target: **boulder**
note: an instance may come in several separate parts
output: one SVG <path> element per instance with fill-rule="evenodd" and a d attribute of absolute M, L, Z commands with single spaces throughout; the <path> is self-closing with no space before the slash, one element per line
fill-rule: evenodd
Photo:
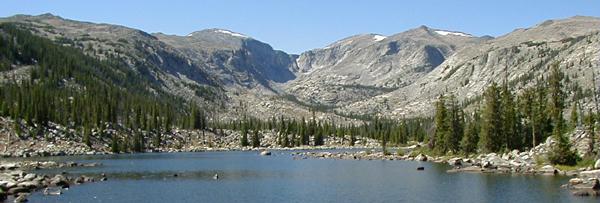
<path fill-rule="evenodd" d="M 26 181 L 30 181 L 36 178 L 37 176 L 38 175 L 32 173 L 30 174 L 24 175 L 26 176 L 22 179 L 28 180 Z"/>
<path fill-rule="evenodd" d="M 462 166 L 462 159 L 460 158 L 453 158 L 449 160 L 448 159 L 448 164 L 452 166 Z"/>
<path fill-rule="evenodd" d="M 599 159 L 595 162 L 594 167 L 594 169 L 600 169 L 600 159 Z"/>
<path fill-rule="evenodd" d="M 8 163 L 0 165 L 0 170 L 13 170 L 18 168 L 18 165 L 15 163 Z"/>
<path fill-rule="evenodd" d="M 488 161 L 485 161 L 481 166 L 484 168 L 492 168 L 493 166 L 492 162 Z"/>
<path fill-rule="evenodd" d="M 63 176 L 61 175 L 57 175 L 51 179 L 50 184 L 54 186 L 65 188 L 67 188 L 69 187 L 69 183 L 67 179 Z"/>
<path fill-rule="evenodd" d="M 262 156 L 270 156 L 271 154 L 271 152 L 266 150 L 264 151 L 263 151 L 259 154 Z"/>
<path fill-rule="evenodd" d="M 22 187 L 31 188 L 29 189 L 34 189 L 42 186 L 41 182 L 37 181 L 25 181 L 27 182 L 22 182 L 17 184 L 17 186 Z"/>
<path fill-rule="evenodd" d="M 418 154 L 416 158 L 415 156 L 415 160 L 422 161 L 427 161 L 428 160 L 427 156 L 423 155 L 424 154 L 419 154 L 419 156 Z"/>
<path fill-rule="evenodd" d="M 583 179 L 579 178 L 573 178 L 569 180 L 569 185 L 574 186 L 572 185 L 577 185 L 583 183 Z"/>
<path fill-rule="evenodd" d="M 27 202 L 27 195 L 23 194 L 20 195 L 15 199 L 14 200 L 15 203 L 20 203 Z"/>
<path fill-rule="evenodd" d="M 31 191 L 29 188 L 21 186 L 17 186 L 17 187 L 10 188 L 7 192 L 9 194 L 13 194 L 13 195 L 21 193 L 27 193 Z"/>
<path fill-rule="evenodd" d="M 543 167 L 539 169 L 539 172 L 546 174 L 558 174 L 559 172 L 559 170 L 550 165 L 547 165 L 543 166 Z"/>
<path fill-rule="evenodd" d="M 600 178 L 600 169 L 596 170 L 594 170 L 584 171 L 580 173 L 580 176 L 587 178 Z"/>

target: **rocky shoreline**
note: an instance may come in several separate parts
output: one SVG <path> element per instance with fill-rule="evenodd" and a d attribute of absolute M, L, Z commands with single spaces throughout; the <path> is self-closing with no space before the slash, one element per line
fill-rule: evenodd
<path fill-rule="evenodd" d="M 0 202 L 26 202 L 28 196 L 32 193 L 41 191 L 45 195 L 60 195 L 71 186 L 98 181 L 107 181 L 105 174 L 98 177 L 78 176 L 72 176 L 66 173 L 54 174 L 46 174 L 36 173 L 35 170 L 42 169 L 47 169 L 73 167 L 95 167 L 100 164 L 94 163 L 85 163 L 68 162 L 62 163 L 51 161 L 17 161 L 13 162 L 4 162 L 0 163 Z"/>

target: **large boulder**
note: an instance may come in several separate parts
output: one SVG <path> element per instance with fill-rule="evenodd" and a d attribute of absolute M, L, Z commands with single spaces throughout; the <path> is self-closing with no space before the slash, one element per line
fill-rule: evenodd
<path fill-rule="evenodd" d="M 558 174 L 559 172 L 559 170 L 550 165 L 547 165 L 543 166 L 543 167 L 539 169 L 539 173 L 540 172 L 544 174 Z"/>
<path fill-rule="evenodd" d="M 17 186 L 22 187 L 26 187 L 32 189 L 38 188 L 42 186 L 41 182 L 33 180 L 31 181 L 27 181 L 19 183 Z"/>
<path fill-rule="evenodd" d="M 416 156 L 415 159 L 415 160 L 422 161 L 426 161 L 428 160 L 427 156 L 423 154 L 420 154 Z"/>
<path fill-rule="evenodd" d="M 600 178 L 600 169 L 596 170 L 584 171 L 580 173 L 580 176 L 587 178 Z"/>
<path fill-rule="evenodd" d="M 35 174 L 32 173 L 25 175 L 23 179 L 29 181 L 30 181 L 36 178 L 38 176 Z"/>
<path fill-rule="evenodd" d="M 19 166 L 15 163 L 6 163 L 1 165 L 0 166 L 0 170 L 13 170 L 18 168 Z"/>
<path fill-rule="evenodd" d="M 51 179 L 50 184 L 54 186 L 65 188 L 68 188 L 70 185 L 68 181 L 64 176 L 60 175 L 57 175 Z"/>
<path fill-rule="evenodd" d="M 449 160 L 448 159 L 448 164 L 452 166 L 462 166 L 462 158 L 453 158 Z"/>
<path fill-rule="evenodd" d="M 7 193 L 10 194 L 14 194 L 12 195 L 16 194 L 23 193 L 28 193 L 32 190 L 30 188 L 21 186 L 17 186 L 17 187 L 10 188 Z"/>
<path fill-rule="evenodd" d="M 23 194 L 20 195 L 15 199 L 14 200 L 15 203 L 20 203 L 27 202 L 27 195 Z"/>
<path fill-rule="evenodd" d="M 584 182 L 584 180 L 580 178 L 573 178 L 569 180 L 569 185 L 573 186 L 574 185 L 578 185 Z"/>

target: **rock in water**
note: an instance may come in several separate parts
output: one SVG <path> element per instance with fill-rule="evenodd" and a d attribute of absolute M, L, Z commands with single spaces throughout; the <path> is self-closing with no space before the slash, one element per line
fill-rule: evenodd
<path fill-rule="evenodd" d="M 263 150 L 260 154 L 260 155 L 265 156 L 270 156 L 271 154 L 271 152 L 266 150 L 264 152 Z"/>
<path fill-rule="evenodd" d="M 422 161 L 427 161 L 428 160 L 427 156 L 423 155 L 424 154 L 419 154 L 416 158 L 415 156 L 415 160 Z"/>
<path fill-rule="evenodd" d="M 23 195 L 20 195 L 15 199 L 14 200 L 15 203 L 20 203 L 27 202 L 27 196 L 22 194 Z"/>
<path fill-rule="evenodd" d="M 420 166 L 422 167 L 417 167 L 417 170 L 421 171 L 424 170 L 424 167 Z"/>
<path fill-rule="evenodd" d="M 569 180 L 569 185 L 574 186 L 572 185 L 577 185 L 583 183 L 583 179 L 579 178 L 573 178 Z"/>
<path fill-rule="evenodd" d="M 218 174 L 215 174 L 213 177 L 214 180 L 218 180 L 219 178 Z"/>

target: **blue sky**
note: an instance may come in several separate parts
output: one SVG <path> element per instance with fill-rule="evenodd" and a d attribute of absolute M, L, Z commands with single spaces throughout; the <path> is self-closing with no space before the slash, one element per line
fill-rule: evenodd
<path fill-rule="evenodd" d="M 548 19 L 564 18 L 576 15 L 583 15 L 600 17 L 600 0 L 499 0 L 495 1 L 473 0 L 432 0 L 412 1 L 390 0 L 293 0 L 175 0 L 163 1 L 141 0 L 109 0 L 93 1 L 71 0 L 3 0 L 0 9 L 0 16 L 9 16 L 17 14 L 40 14 L 49 12 L 69 19 L 125 25 L 152 33 L 161 32 L 170 34 L 185 35 L 194 31 L 210 28 L 224 28 L 245 34 L 270 44 L 275 48 L 291 53 L 299 53 L 310 49 L 322 47 L 337 40 L 356 34 L 365 33 L 375 33 L 389 35 L 422 25 L 443 29 L 461 31 L 479 36 L 484 35 L 500 36 L 520 27 L 528 27 Z"/>

